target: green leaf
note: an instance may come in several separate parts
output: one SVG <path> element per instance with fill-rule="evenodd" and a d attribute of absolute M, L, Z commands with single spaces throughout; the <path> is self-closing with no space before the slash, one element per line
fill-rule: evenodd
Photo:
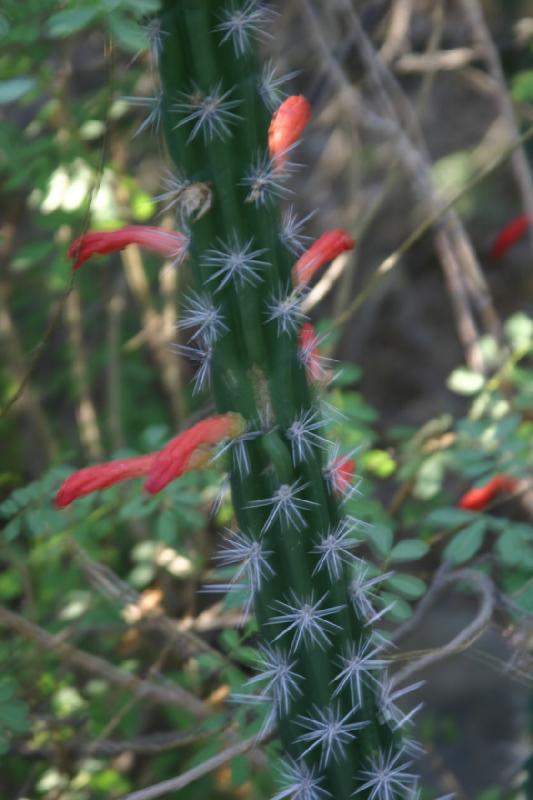
<path fill-rule="evenodd" d="M 170 509 L 164 509 L 157 519 L 155 531 L 157 539 L 168 544 L 176 543 L 176 533 L 178 526 L 176 512 Z"/>
<path fill-rule="evenodd" d="M 443 508 L 432 511 L 426 518 L 426 523 L 432 527 L 443 528 L 453 527 L 479 519 L 478 513 L 456 508 Z"/>
<path fill-rule="evenodd" d="M 393 541 L 393 530 L 386 525 L 376 524 L 365 530 L 365 537 L 370 547 L 376 554 L 378 558 L 387 558 L 391 550 Z"/>
<path fill-rule="evenodd" d="M 398 622 L 403 622 L 411 617 L 412 613 L 412 609 L 408 602 L 402 598 L 388 592 L 382 592 L 380 598 L 384 605 L 387 606 L 393 603 L 391 609 L 387 612 L 387 616 Z"/>
<path fill-rule="evenodd" d="M 333 384 L 337 386 L 349 386 L 359 381 L 361 377 L 362 372 L 361 368 L 355 365 L 347 363 L 343 363 L 341 369 L 335 376 Z"/>
<path fill-rule="evenodd" d="M 474 395 L 482 389 L 484 384 L 484 380 L 483 376 L 476 372 L 465 367 L 459 367 L 452 372 L 447 381 L 447 385 L 450 390 L 458 394 L 467 396 Z"/>
<path fill-rule="evenodd" d="M 396 469 L 396 463 L 387 451 L 379 449 L 375 449 L 367 452 L 362 459 L 362 463 L 365 469 L 375 475 L 379 478 L 384 479 L 388 477 L 394 473 Z"/>
<path fill-rule="evenodd" d="M 412 575 L 402 574 L 397 574 L 387 580 L 387 584 L 398 592 L 411 599 L 416 599 L 422 596 L 425 592 L 427 587 L 425 582 L 419 578 Z"/>
<path fill-rule="evenodd" d="M 50 37 L 67 37 L 81 30 L 94 20 L 99 13 L 99 8 L 86 8 L 84 9 L 68 9 L 52 14 L 49 18 L 47 24 L 47 32 Z"/>
<path fill-rule="evenodd" d="M 526 70 L 521 72 L 517 72 L 513 77 L 512 82 L 512 96 L 515 101 L 528 103 L 533 101 L 533 70 Z"/>
<path fill-rule="evenodd" d="M 518 524 L 512 525 L 508 522 L 506 528 L 503 533 L 499 536 L 497 544 L 497 551 L 503 562 L 510 566 L 520 567 L 529 570 L 533 569 L 533 526 L 522 524 Z"/>
<path fill-rule="evenodd" d="M 18 100 L 34 88 L 35 84 L 35 80 L 33 78 L 25 77 L 21 77 L 8 80 L 4 80 L 0 81 L 0 105 L 2 105 L 14 102 Z"/>
<path fill-rule="evenodd" d="M 22 703 L 18 701 L 10 701 L 7 703 L 0 705 L 0 724 L 6 728 L 15 732 L 21 733 L 29 729 L 29 722 L 27 716 L 27 707 Z"/>
<path fill-rule="evenodd" d="M 407 539 L 398 543 L 393 549 L 390 555 L 390 562 L 399 562 L 417 560 L 423 557 L 429 551 L 429 546 L 423 541 L 416 539 Z"/>
<path fill-rule="evenodd" d="M 18 516 L 12 519 L 3 530 L 3 535 L 4 539 L 8 542 L 12 541 L 17 538 L 20 533 L 21 529 L 21 518 Z"/>
<path fill-rule="evenodd" d="M 145 31 L 140 25 L 125 17 L 114 14 L 106 19 L 113 37 L 124 50 L 134 53 L 147 49 L 148 43 L 148 39 Z"/>
<path fill-rule="evenodd" d="M 487 525 L 486 520 L 481 519 L 468 526 L 460 532 L 454 536 L 445 549 L 444 554 L 445 558 L 455 564 L 463 563 L 473 557 L 479 550 L 482 546 Z"/>

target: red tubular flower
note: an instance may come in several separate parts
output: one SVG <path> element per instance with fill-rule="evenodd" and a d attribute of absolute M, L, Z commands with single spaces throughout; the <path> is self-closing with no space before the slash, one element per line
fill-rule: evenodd
<path fill-rule="evenodd" d="M 145 485 L 145 489 L 152 494 L 158 493 L 169 483 L 182 475 L 186 470 L 204 465 L 207 457 L 207 448 L 227 438 L 235 438 L 245 431 L 245 421 L 241 415 L 234 413 L 229 413 L 224 415 L 214 416 L 201 421 L 179 435 L 169 442 L 163 450 L 159 452 L 150 469 Z"/>
<path fill-rule="evenodd" d="M 496 238 L 490 250 L 490 257 L 492 261 L 497 261 L 504 257 L 507 251 L 524 236 L 532 221 L 526 213 L 515 218 L 507 225 L 503 228 Z"/>
<path fill-rule="evenodd" d="M 306 250 L 295 264 L 292 271 L 294 285 L 298 287 L 305 285 L 309 282 L 317 270 L 325 264 L 334 259 L 343 252 L 351 249 L 355 246 L 355 242 L 347 232 L 341 229 L 333 229 L 326 232 Z"/>
<path fill-rule="evenodd" d="M 180 233 L 168 231 L 159 227 L 130 225 L 117 230 L 109 231 L 92 231 L 76 239 L 70 246 L 68 250 L 68 257 L 74 259 L 73 270 L 77 269 L 86 261 L 95 254 L 104 254 L 119 251 L 131 244 L 136 244 L 149 250 L 162 255 L 179 263 L 187 256 L 188 238 Z"/>
<path fill-rule="evenodd" d="M 489 482 L 483 486 L 471 489 L 462 496 L 458 503 L 458 507 L 465 510 L 476 511 L 483 511 L 491 501 L 500 493 L 511 493 L 517 489 L 518 481 L 503 474 L 496 476 Z"/>
<path fill-rule="evenodd" d="M 311 118 L 311 107 L 307 100 L 301 95 L 288 97 L 274 113 L 268 131 L 268 143 L 270 156 L 277 170 L 281 170 L 285 163 L 288 151 L 297 141 Z"/>
<path fill-rule="evenodd" d="M 339 495 L 344 495 L 350 487 L 356 468 L 356 460 L 345 456 L 339 456 L 330 464 L 330 474 L 333 487 L 335 492 Z"/>
<path fill-rule="evenodd" d="M 151 454 L 113 461 L 88 467 L 75 472 L 63 482 L 55 498 L 55 505 L 59 508 L 63 508 L 69 505 L 76 499 L 113 485 L 122 481 L 147 475 L 156 457 L 156 452 Z"/>

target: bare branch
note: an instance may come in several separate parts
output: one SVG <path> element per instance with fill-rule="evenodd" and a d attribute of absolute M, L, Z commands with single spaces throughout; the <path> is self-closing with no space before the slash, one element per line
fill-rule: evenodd
<path fill-rule="evenodd" d="M 393 684 L 396 685 L 403 682 L 417 672 L 443 659 L 464 651 L 478 639 L 490 624 L 494 608 L 495 600 L 493 583 L 487 575 L 472 569 L 463 569 L 452 572 L 448 572 L 445 564 L 437 574 L 430 588 L 419 604 L 413 617 L 397 630 L 393 637 L 395 641 L 402 638 L 416 627 L 433 604 L 437 596 L 446 586 L 463 583 L 478 595 L 479 601 L 479 607 L 474 619 L 452 639 L 444 645 L 428 652 L 418 659 L 410 663 L 394 674 Z"/>
<path fill-rule="evenodd" d="M 254 736 L 229 747 L 179 776 L 126 795 L 122 800 L 151 800 L 181 789 L 222 766 L 236 757 L 240 756 L 258 746 L 269 738 L 270 731 L 262 736 Z"/>
<path fill-rule="evenodd" d="M 158 685 L 142 679 L 110 664 L 101 658 L 85 652 L 61 640 L 61 634 L 53 635 L 4 607 L 0 605 L 0 625 L 7 627 L 42 648 L 55 653 L 57 657 L 85 671 L 99 676 L 111 684 L 132 692 L 136 696 L 154 703 L 178 707 L 201 719 L 207 717 L 208 709 L 201 701 L 179 686 L 171 685 Z"/>

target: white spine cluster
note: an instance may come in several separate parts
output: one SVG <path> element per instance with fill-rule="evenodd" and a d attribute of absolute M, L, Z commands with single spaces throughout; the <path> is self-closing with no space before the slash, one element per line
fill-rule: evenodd
<path fill-rule="evenodd" d="M 290 651 L 292 653 L 299 649 L 302 644 L 313 645 L 323 648 L 331 643 L 330 635 L 340 629 L 339 625 L 327 618 L 342 610 L 345 606 L 339 605 L 325 608 L 321 607 L 327 597 L 326 593 L 316 601 L 312 592 L 310 596 L 300 598 L 292 591 L 288 602 L 276 601 L 273 609 L 278 612 L 270 619 L 269 624 L 284 626 L 282 631 L 275 637 L 274 642 L 288 635 L 292 636 Z"/>
<path fill-rule="evenodd" d="M 202 135 L 204 143 L 207 144 L 215 140 L 226 140 L 231 134 L 230 126 L 240 121 L 241 117 L 233 111 L 240 105 L 240 100 L 230 99 L 233 89 L 223 92 L 221 82 L 219 82 L 207 92 L 203 92 L 197 85 L 193 86 L 190 92 L 179 94 L 177 100 L 172 106 L 172 110 L 182 115 L 182 119 L 175 125 L 175 129 L 185 125 L 193 125 L 188 140 L 193 141 L 198 135 Z"/>
<path fill-rule="evenodd" d="M 266 305 L 266 314 L 268 322 L 276 322 L 278 335 L 285 334 L 293 334 L 299 329 L 306 318 L 301 306 L 301 294 L 291 289 L 290 284 L 284 289 L 280 288 L 272 294 Z"/>
<path fill-rule="evenodd" d="M 231 281 L 240 286 L 247 284 L 254 286 L 258 285 L 262 279 L 258 272 L 268 264 L 260 258 L 265 253 L 265 249 L 253 250 L 253 238 L 244 243 L 240 242 L 237 234 L 233 233 L 228 242 L 219 241 L 219 248 L 208 250 L 204 258 L 204 264 L 208 267 L 217 269 L 208 279 L 209 282 L 218 281 L 215 292 L 222 290 Z"/>
<path fill-rule="evenodd" d="M 196 329 L 191 338 L 192 342 L 198 338 L 207 345 L 212 345 L 224 334 L 229 330 L 223 318 L 220 307 L 213 304 L 210 298 L 206 295 L 192 292 L 186 300 L 181 318 L 177 322 L 178 329 L 186 330 Z"/>
<path fill-rule="evenodd" d="M 328 446 L 328 440 L 326 439 L 317 432 L 323 428 L 323 422 L 317 411 L 311 408 L 298 416 L 290 426 L 287 431 L 287 437 L 291 443 L 292 455 L 293 461 L 295 465 L 304 461 L 307 457 L 311 455 L 314 447 L 324 448 Z"/>
<path fill-rule="evenodd" d="M 356 732 L 368 726 L 371 722 L 365 721 L 349 722 L 353 714 L 353 710 L 342 716 L 338 706 L 334 704 L 325 709 L 315 706 L 313 710 L 313 716 L 300 716 L 297 720 L 298 724 L 307 731 L 295 740 L 309 745 L 302 755 L 305 756 L 316 748 L 320 748 L 320 764 L 321 768 L 328 766 L 332 760 L 338 760 L 344 756 L 346 745 L 356 738 Z"/>
<path fill-rule="evenodd" d="M 293 484 L 282 484 L 274 493 L 272 497 L 250 501 L 247 507 L 252 508 L 272 507 L 262 529 L 263 533 L 267 532 L 276 521 L 286 528 L 300 530 L 306 527 L 306 522 L 301 512 L 318 504 L 316 502 L 299 497 L 300 493 L 306 489 L 306 484 L 302 484 L 301 479 L 297 479 Z"/>
<path fill-rule="evenodd" d="M 240 9 L 235 3 L 231 3 L 221 14 L 221 21 L 215 30 L 223 34 L 219 44 L 231 41 L 236 57 L 241 57 L 248 52 L 254 39 L 270 38 L 271 34 L 264 28 L 274 15 L 274 11 L 258 0 L 248 0 Z"/>

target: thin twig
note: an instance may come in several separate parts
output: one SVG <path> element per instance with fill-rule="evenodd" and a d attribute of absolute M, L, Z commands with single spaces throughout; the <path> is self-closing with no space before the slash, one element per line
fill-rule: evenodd
<path fill-rule="evenodd" d="M 413 0 L 397 0 L 392 9 L 390 25 L 385 41 L 379 52 L 380 57 L 385 63 L 389 63 L 398 57 L 405 47 L 409 34 L 409 28 L 413 7 Z"/>
<path fill-rule="evenodd" d="M 90 460 L 97 461 L 103 458 L 103 445 L 96 410 L 91 395 L 86 350 L 84 345 L 80 297 L 78 289 L 73 288 L 67 298 L 65 305 L 65 317 L 71 350 L 71 372 L 74 389 L 77 399 L 77 407 L 76 411 L 80 438 Z"/>
<path fill-rule="evenodd" d="M 497 89 L 495 96 L 501 116 L 505 123 L 510 140 L 516 140 L 519 130 L 500 59 L 499 54 L 487 25 L 483 11 L 478 0 L 462 0 L 463 9 L 470 25 L 477 50 L 483 54 L 489 73 Z M 511 157 L 511 166 L 521 197 L 523 209 L 533 220 L 533 180 L 529 163 L 524 147 L 520 146 L 516 148 Z M 531 248 L 533 248 L 533 231 L 530 231 L 529 238 Z"/>
<path fill-rule="evenodd" d="M 181 789 L 222 766 L 233 759 L 251 750 L 267 740 L 271 734 L 268 732 L 262 736 L 256 736 L 250 737 L 229 747 L 179 776 L 159 783 L 124 796 L 121 800 L 151 800 Z"/>
<path fill-rule="evenodd" d="M 175 381 L 176 377 L 173 364 L 174 356 L 170 351 L 164 338 L 162 318 L 155 307 L 151 294 L 140 250 L 137 245 L 131 245 L 121 252 L 122 261 L 128 285 L 140 306 L 145 339 L 160 370 L 163 385 L 171 409 L 174 426 L 178 428 L 180 417 L 180 410 Z"/>
<path fill-rule="evenodd" d="M 202 702 L 181 687 L 174 685 L 160 686 L 142 679 L 110 664 L 101 658 L 85 652 L 61 640 L 61 634 L 53 635 L 4 607 L 0 605 L 0 625 L 7 627 L 40 647 L 55 653 L 57 657 L 87 672 L 98 675 L 111 684 L 132 692 L 139 697 L 154 703 L 178 707 L 201 719 L 206 717 L 208 710 Z"/>
<path fill-rule="evenodd" d="M 470 180 L 466 181 L 461 189 L 447 201 L 441 207 L 436 214 L 431 214 L 417 226 L 414 230 L 400 245 L 397 249 L 383 260 L 378 266 L 363 288 L 348 307 L 333 321 L 333 326 L 339 328 L 352 318 L 386 276 L 390 272 L 397 266 L 401 259 L 433 226 L 443 214 L 454 206 L 468 193 L 506 161 L 515 149 L 533 138 L 533 125 L 530 125 L 519 138 L 506 147 L 490 162 L 476 173 Z"/>
<path fill-rule="evenodd" d="M 487 575 L 472 569 L 461 569 L 454 572 L 438 572 L 432 585 L 420 603 L 416 611 L 416 618 L 410 620 L 395 633 L 394 640 L 401 638 L 414 628 L 425 615 L 434 602 L 438 594 L 449 584 L 465 583 L 468 589 L 477 593 L 479 600 L 479 607 L 474 619 L 454 637 L 444 645 L 432 650 L 395 673 L 392 680 L 394 685 L 400 684 L 417 672 L 443 659 L 456 654 L 470 647 L 483 633 L 491 622 L 495 601 L 493 583 Z"/>

